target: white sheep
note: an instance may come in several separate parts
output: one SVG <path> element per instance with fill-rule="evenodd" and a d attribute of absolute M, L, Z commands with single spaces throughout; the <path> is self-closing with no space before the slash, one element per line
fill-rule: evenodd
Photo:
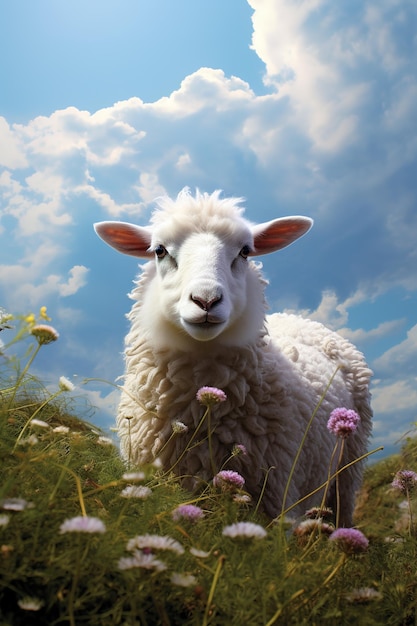
<path fill-rule="evenodd" d="M 185 188 L 174 201 L 166 197 L 161 199 L 148 227 L 119 222 L 102 222 L 95 225 L 96 231 L 104 241 L 122 253 L 147 259 L 131 296 L 135 302 L 130 313 L 131 328 L 126 338 L 125 358 L 126 362 L 125 381 L 117 418 L 122 452 L 138 464 L 150 463 L 159 456 L 163 467 L 183 476 L 187 487 L 193 487 L 199 479 L 209 481 L 228 459 L 235 444 L 244 445 L 248 453 L 234 456 L 225 467 L 239 472 L 246 479 L 245 487 L 256 501 L 262 493 L 262 507 L 271 518 L 280 513 L 289 473 L 307 425 L 314 411 L 316 412 L 293 474 L 285 504 L 293 505 L 326 481 L 336 438 L 326 427 L 330 412 L 337 407 L 353 408 L 362 417 L 358 430 L 345 440 L 343 465 L 366 453 L 372 417 L 368 387 L 371 374 L 362 355 L 350 342 L 316 322 L 283 313 L 266 316 L 265 284 L 259 265 L 249 258 L 280 250 L 310 230 L 313 221 L 306 217 L 283 217 L 255 226 L 242 216 L 241 199 L 220 197 L 220 193 L 191 195 Z M 340 519 L 345 526 L 351 523 L 355 494 L 361 482 L 362 464 L 356 463 L 339 475 Z M 211 460 L 209 453 L 207 424 L 203 424 L 188 450 L 184 451 L 204 412 L 195 393 L 203 386 L 218 387 L 226 393 L 228 399 L 212 408 Z M 298 515 L 313 503 L 320 504 L 321 493 L 294 508 Z M 173 424 L 178 421 L 188 426 L 188 432 L 173 435 Z M 328 492 L 328 505 L 335 508 L 335 485 Z"/>

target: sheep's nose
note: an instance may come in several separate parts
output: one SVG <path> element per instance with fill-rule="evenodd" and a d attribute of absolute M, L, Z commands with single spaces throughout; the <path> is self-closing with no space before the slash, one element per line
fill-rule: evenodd
<path fill-rule="evenodd" d="M 222 295 L 217 296 L 209 300 L 207 300 L 200 296 L 191 295 L 191 298 L 193 302 L 203 310 L 207 312 L 211 310 L 212 308 L 222 300 Z"/>

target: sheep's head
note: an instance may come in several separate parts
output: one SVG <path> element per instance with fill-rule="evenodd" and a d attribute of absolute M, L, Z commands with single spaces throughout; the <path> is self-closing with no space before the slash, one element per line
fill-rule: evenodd
<path fill-rule="evenodd" d="M 143 301 L 141 321 L 166 336 L 162 329 L 163 325 L 175 331 L 177 347 L 186 348 L 188 342 L 213 342 L 217 336 L 222 345 L 244 345 L 256 338 L 262 328 L 264 319 L 263 284 L 257 268 L 250 258 L 279 250 L 289 245 L 309 230 L 312 224 L 311 218 L 298 216 L 279 218 L 266 223 L 254 225 L 243 218 L 236 199 L 219 199 L 218 191 L 211 195 L 197 193 L 195 198 L 185 191 L 174 201 L 166 198 L 161 201 L 161 209 L 154 214 L 150 226 L 143 227 L 121 222 L 102 222 L 95 225 L 96 232 L 104 241 L 122 253 L 151 260 L 155 267 L 155 274 Z"/>

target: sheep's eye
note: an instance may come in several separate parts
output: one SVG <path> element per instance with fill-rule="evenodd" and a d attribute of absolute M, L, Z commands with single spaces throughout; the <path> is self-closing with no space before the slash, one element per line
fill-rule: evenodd
<path fill-rule="evenodd" d="M 158 245 L 157 245 L 154 251 L 158 259 L 162 259 L 167 255 L 167 251 L 165 247 L 161 244 L 160 244 Z"/>
<path fill-rule="evenodd" d="M 239 255 L 245 259 L 248 257 L 251 251 L 250 247 L 248 245 L 244 245 L 240 251 Z"/>

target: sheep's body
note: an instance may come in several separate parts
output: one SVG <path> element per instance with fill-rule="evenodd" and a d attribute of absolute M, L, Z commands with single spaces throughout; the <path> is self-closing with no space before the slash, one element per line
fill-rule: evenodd
<path fill-rule="evenodd" d="M 315 414 L 289 486 L 286 505 L 294 504 L 326 481 L 336 437 L 326 429 L 331 409 L 342 407 L 356 410 L 362 416 L 358 431 L 346 439 L 343 463 L 355 460 L 366 452 L 371 428 L 371 413 L 368 388 L 371 373 L 362 356 L 350 342 L 318 323 L 294 315 L 278 314 L 267 316 L 265 325 L 264 281 L 257 266 L 250 261 L 244 279 L 247 307 L 253 323 L 249 324 L 245 310 L 234 325 L 240 324 L 240 333 L 233 333 L 233 323 L 217 336 L 205 341 L 183 332 L 171 320 L 173 303 L 168 315 L 159 316 L 156 284 L 160 281 L 154 259 L 144 268 L 131 297 L 136 301 L 130 314 L 131 329 L 126 339 L 126 366 L 124 391 L 120 402 L 117 422 L 123 453 L 139 464 L 152 462 L 158 456 L 165 470 L 171 468 L 192 488 L 200 479 L 209 481 L 214 476 L 208 445 L 207 424 L 203 423 L 192 446 L 183 454 L 205 410 L 196 399 L 196 391 L 203 386 L 219 387 L 227 394 L 227 400 L 213 407 L 211 421 L 212 458 L 217 470 L 223 467 L 235 444 L 243 444 L 248 453 L 231 458 L 225 467 L 239 471 L 245 478 L 245 487 L 256 501 L 264 488 L 262 506 L 267 514 L 274 516 L 280 513 L 288 476 L 311 416 Z M 181 246 L 185 247 L 196 231 L 201 238 L 216 231 L 207 214 L 201 216 L 198 228 L 189 222 L 186 229 L 180 202 L 157 214 L 152 232 L 152 248 L 163 235 L 157 225 L 163 224 L 166 233 L 171 228 L 173 242 L 178 237 L 170 220 L 175 206 L 177 210 L 175 218 L 184 228 Z M 351 522 L 355 494 L 360 484 L 363 464 L 356 463 L 339 476 L 340 518 L 345 525 Z M 195 209 L 199 202 L 210 214 L 210 206 L 219 204 L 218 195 L 193 198 L 187 195 L 188 204 Z M 244 222 L 235 208 L 214 206 L 214 216 L 217 210 L 231 222 Z M 321 495 L 317 494 L 310 500 L 305 501 L 294 510 L 300 514 L 311 504 L 320 504 Z M 172 425 L 176 420 L 184 423 L 189 431 L 172 436 Z M 188 300 L 201 302 L 213 288 L 211 284 L 203 294 L 200 282 L 199 296 L 189 296 Z M 144 247 L 132 253 L 130 242 L 122 251 L 148 257 Z M 222 311 L 223 299 L 218 297 L 215 306 L 206 309 Z M 100 235 L 114 246 L 114 236 L 102 231 Z M 327 503 L 335 508 L 334 491 L 331 487 Z M 175 272 L 171 266 L 166 274 L 171 282 L 175 279 Z M 255 249 L 265 244 L 255 232 Z M 176 252 L 176 264 L 181 268 L 181 253 Z M 224 224 L 217 230 L 224 233 Z M 181 292 L 172 299 L 181 299 Z M 255 312 L 252 299 L 256 300 Z"/>

